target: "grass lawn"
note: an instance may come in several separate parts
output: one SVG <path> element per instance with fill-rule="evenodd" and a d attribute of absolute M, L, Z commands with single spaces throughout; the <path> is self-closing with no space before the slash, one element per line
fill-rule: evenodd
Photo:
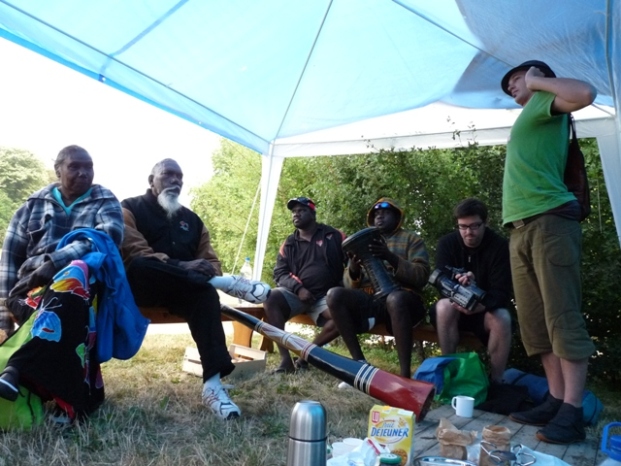
<path fill-rule="evenodd" d="M 347 437 L 365 438 L 369 410 L 377 401 L 354 389 L 337 390 L 338 380 L 315 368 L 292 375 L 272 375 L 268 372 L 278 364 L 276 354 L 268 357 L 268 371 L 246 379 L 236 378 L 227 382 L 235 385 L 230 394 L 242 410 L 242 418 L 227 422 L 215 419 L 201 404 L 201 378 L 180 371 L 185 347 L 194 344 L 187 335 L 148 335 L 138 355 L 129 361 L 112 361 L 104 365 L 107 399 L 104 405 L 88 422 L 74 428 L 64 430 L 42 426 L 30 432 L 0 433 L 0 466 L 37 465 L 204 465 L 285 466 L 291 409 L 299 400 L 310 399 L 322 402 L 327 411 L 329 443 Z M 606 406 L 598 431 L 608 422 L 621 419 L 621 403 L 618 390 L 601 385 L 589 385 Z M 393 351 L 387 351 L 379 344 L 364 351 L 371 363 L 391 372 L 398 372 L 398 364 Z M 330 348 L 342 354 L 347 354 L 343 347 Z"/>

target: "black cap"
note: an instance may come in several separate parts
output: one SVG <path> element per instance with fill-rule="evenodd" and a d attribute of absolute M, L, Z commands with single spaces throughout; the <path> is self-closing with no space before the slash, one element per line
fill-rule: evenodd
<path fill-rule="evenodd" d="M 529 60 L 515 67 L 505 74 L 501 81 L 501 85 L 502 89 L 506 94 L 511 95 L 508 89 L 508 83 L 513 73 L 522 70 L 527 70 L 534 66 L 544 73 L 544 76 L 551 78 L 555 78 L 556 76 L 552 69 L 545 63 L 541 61 L 537 60 Z"/>
<path fill-rule="evenodd" d="M 304 205 L 304 206 L 309 208 L 311 211 L 315 212 L 316 210 L 315 203 L 310 198 L 304 197 L 296 197 L 298 198 L 293 198 L 288 201 L 287 204 L 287 209 L 292 210 L 295 205 L 298 204 Z"/>

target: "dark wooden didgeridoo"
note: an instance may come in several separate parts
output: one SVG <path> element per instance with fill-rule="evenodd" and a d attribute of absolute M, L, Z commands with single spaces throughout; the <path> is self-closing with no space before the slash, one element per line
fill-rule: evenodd
<path fill-rule="evenodd" d="M 221 312 L 232 319 L 250 328 L 295 353 L 301 358 L 321 370 L 351 385 L 357 389 L 391 406 L 413 411 L 416 415 L 416 420 L 423 420 L 428 411 L 435 392 L 434 385 L 430 383 L 406 378 L 381 370 L 367 363 L 356 361 L 328 351 L 295 335 L 279 329 L 235 308 L 222 304 Z"/>

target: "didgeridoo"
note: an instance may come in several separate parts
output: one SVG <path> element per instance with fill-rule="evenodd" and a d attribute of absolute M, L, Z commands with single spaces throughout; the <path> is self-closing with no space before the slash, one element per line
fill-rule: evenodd
<path fill-rule="evenodd" d="M 415 412 L 417 420 L 423 420 L 428 411 L 435 392 L 434 385 L 430 383 L 406 378 L 386 372 L 371 365 L 350 359 L 328 351 L 295 335 L 279 329 L 248 314 L 226 305 L 221 304 L 221 312 L 232 319 L 237 321 L 290 350 L 309 363 L 351 385 L 357 389 L 391 406 L 405 409 Z"/>

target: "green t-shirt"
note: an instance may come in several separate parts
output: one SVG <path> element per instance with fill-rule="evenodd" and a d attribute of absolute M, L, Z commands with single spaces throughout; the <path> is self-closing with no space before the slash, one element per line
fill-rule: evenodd
<path fill-rule="evenodd" d="M 575 199 L 574 195 L 568 191 L 563 181 L 567 158 L 569 139 L 567 114 L 551 115 L 551 106 L 556 95 L 547 92 L 539 91 L 534 93 L 523 109 L 512 128 L 507 146 L 507 153 L 503 183 L 503 224 L 543 213 Z"/>

